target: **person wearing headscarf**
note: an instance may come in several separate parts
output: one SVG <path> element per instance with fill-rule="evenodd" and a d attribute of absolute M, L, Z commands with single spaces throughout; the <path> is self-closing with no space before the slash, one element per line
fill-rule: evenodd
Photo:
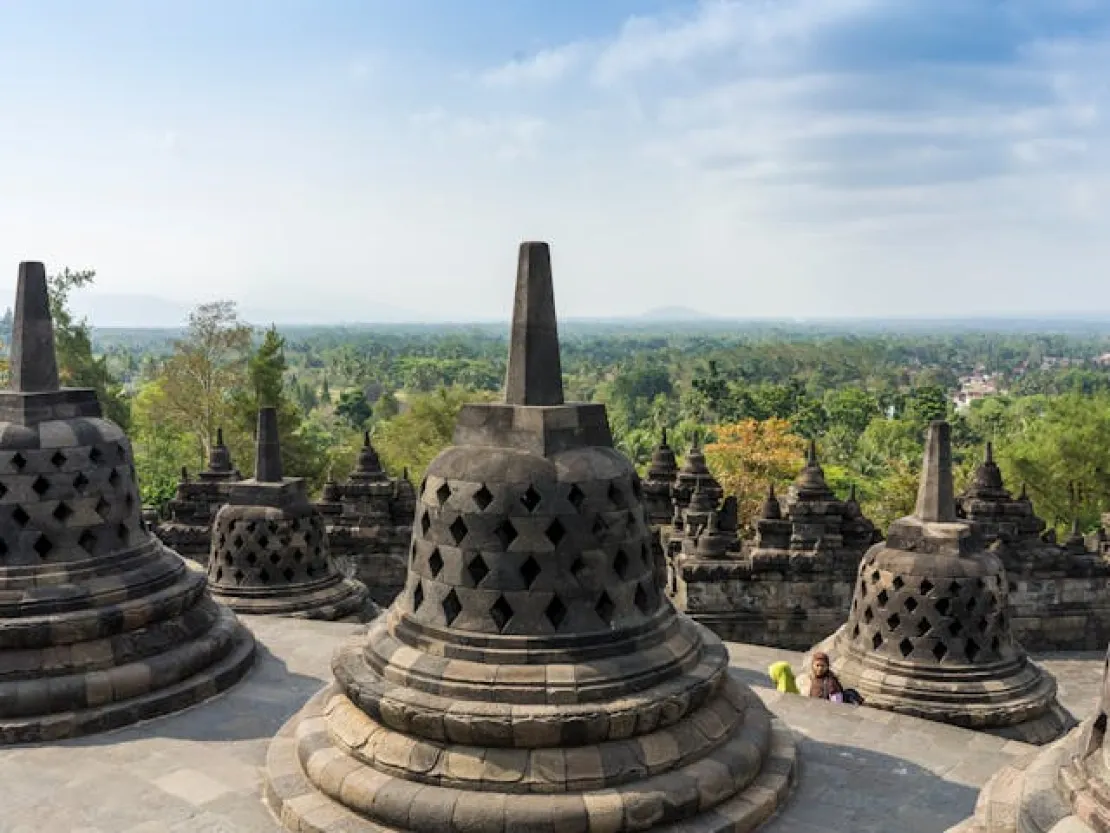
<path fill-rule="evenodd" d="M 827 654 L 823 652 L 816 652 L 812 659 L 812 677 L 810 687 L 809 696 L 836 702 L 844 702 L 844 691 L 837 676 L 831 671 Z"/>
<path fill-rule="evenodd" d="M 786 661 L 779 661 L 774 663 L 769 667 L 768 672 L 778 691 L 786 693 L 796 694 L 800 694 L 791 666 Z"/>

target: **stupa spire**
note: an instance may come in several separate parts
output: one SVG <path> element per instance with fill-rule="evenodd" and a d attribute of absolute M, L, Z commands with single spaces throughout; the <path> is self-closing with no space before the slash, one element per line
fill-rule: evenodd
<path fill-rule="evenodd" d="M 922 473 L 914 516 L 919 520 L 926 522 L 952 523 L 957 521 L 953 481 L 951 447 L 951 428 L 947 422 L 938 419 L 930 424 L 925 448 Z"/>
<path fill-rule="evenodd" d="M 806 463 L 807 467 L 813 467 L 818 465 L 816 445 L 815 439 L 810 438 L 807 451 Z"/>
<path fill-rule="evenodd" d="M 283 479 L 282 465 L 276 408 L 269 406 L 260 408 L 258 415 L 256 457 L 255 479 L 257 482 L 280 483 Z"/>
<path fill-rule="evenodd" d="M 13 318 L 12 341 L 10 352 L 10 389 L 16 392 L 31 393 L 57 391 L 60 387 L 45 268 L 41 262 L 22 262 L 19 267 L 17 283 L 17 294 Z"/>
<path fill-rule="evenodd" d="M 985 456 L 984 462 L 988 464 L 992 464 L 994 462 L 993 457 L 993 443 L 990 441 L 986 441 Z"/>
<path fill-rule="evenodd" d="M 545 242 L 525 242 L 520 245 L 509 355 L 505 389 L 505 403 L 511 405 L 551 406 L 564 404 L 561 366 L 549 247 Z"/>

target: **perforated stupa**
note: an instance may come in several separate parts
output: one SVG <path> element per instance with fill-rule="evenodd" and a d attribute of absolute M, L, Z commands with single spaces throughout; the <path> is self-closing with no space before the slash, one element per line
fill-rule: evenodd
<path fill-rule="evenodd" d="M 255 477 L 230 484 L 227 504 L 218 511 L 213 526 L 208 572 L 213 594 L 238 612 L 291 616 L 314 619 L 338 619 L 358 614 L 365 607 L 368 594 L 364 584 L 343 574 L 331 557 L 324 520 L 319 511 L 309 502 L 304 479 L 283 476 L 276 409 L 264 406 L 258 413 L 256 468 Z"/>
<path fill-rule="evenodd" d="M 548 246 L 540 242 L 521 245 L 504 404 L 468 405 L 459 414 L 453 445 L 432 461 L 419 491 L 406 586 L 390 610 L 335 654 L 333 683 L 317 694 L 274 740 L 268 758 L 266 799 L 288 830 L 470 833 L 624 831 L 710 832 L 753 830 L 784 800 L 795 768 L 792 738 L 729 668 L 728 652 L 710 632 L 675 611 L 661 592 L 662 575 L 653 562 L 639 480 L 630 462 L 614 450 L 603 404 L 564 404 Z"/>
<path fill-rule="evenodd" d="M 985 547 L 976 524 L 958 519 L 953 484 L 949 424 L 937 420 L 929 428 L 915 513 L 892 523 L 885 542 L 870 548 L 861 561 L 848 622 L 818 648 L 830 654 L 831 664 L 844 686 L 858 689 L 869 705 L 1039 744 L 1053 741 L 1075 723 L 1056 700 L 1056 681 L 1029 659 L 1012 634 L 1008 606 L 1008 579 L 1002 562 L 994 551 Z"/>
<path fill-rule="evenodd" d="M 217 605 L 206 591 L 205 577 L 155 538 L 143 524 L 130 442 L 119 426 L 104 418 L 94 390 L 60 387 L 44 266 L 34 262 L 20 264 L 11 349 L 9 389 L 0 392 L 0 743 L 38 742 L 102 731 L 190 706 L 232 685 L 249 669 L 254 653 L 254 640 L 227 608 Z"/>

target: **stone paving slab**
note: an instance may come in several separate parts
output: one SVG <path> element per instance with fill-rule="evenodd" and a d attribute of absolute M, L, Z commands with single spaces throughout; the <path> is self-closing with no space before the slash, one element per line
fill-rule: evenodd
<path fill-rule="evenodd" d="M 103 735 L 50 745 L 0 749 L 0 833 L 280 833 L 260 798 L 261 770 L 271 737 L 330 677 L 330 657 L 336 645 L 363 625 L 243 616 L 261 644 L 259 661 L 245 681 L 228 693 L 188 711 Z M 799 736 L 800 777 L 796 791 L 783 812 L 764 828 L 768 833 L 825 833 L 829 831 L 935 833 L 971 814 L 979 786 L 1012 756 L 1033 749 L 1022 744 L 906 717 L 778 694 L 765 673 L 771 662 L 784 658 L 800 670 L 801 654 L 756 646 L 734 645 L 730 646 L 735 670 Z M 1089 714 L 1097 698 L 1103 660 L 1101 653 L 1046 656 L 1045 665 L 1060 679 L 1061 700 L 1080 718 Z"/>

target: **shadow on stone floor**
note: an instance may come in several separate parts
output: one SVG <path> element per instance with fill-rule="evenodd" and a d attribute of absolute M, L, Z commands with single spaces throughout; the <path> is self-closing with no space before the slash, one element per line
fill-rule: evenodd
<path fill-rule="evenodd" d="M 768 674 L 733 664 L 730 668 L 733 675 L 739 678 L 742 682 L 750 687 L 773 688 L 774 687 Z"/>
<path fill-rule="evenodd" d="M 948 780 L 927 769 L 898 757 L 857 747 L 819 741 L 798 734 L 800 768 L 798 782 L 790 799 L 781 812 L 762 829 L 760 833 L 827 833 L 831 831 L 851 831 L 855 833 L 940 833 L 972 814 L 979 789 Z"/>
<path fill-rule="evenodd" d="M 315 677 L 289 671 L 285 663 L 259 641 L 254 666 L 239 683 L 226 692 L 186 710 L 111 732 L 65 741 L 67 745 L 86 747 L 115 744 L 123 741 L 154 737 L 202 742 L 269 741 L 286 721 L 296 713 L 313 694 L 325 685 L 325 681 Z"/>

